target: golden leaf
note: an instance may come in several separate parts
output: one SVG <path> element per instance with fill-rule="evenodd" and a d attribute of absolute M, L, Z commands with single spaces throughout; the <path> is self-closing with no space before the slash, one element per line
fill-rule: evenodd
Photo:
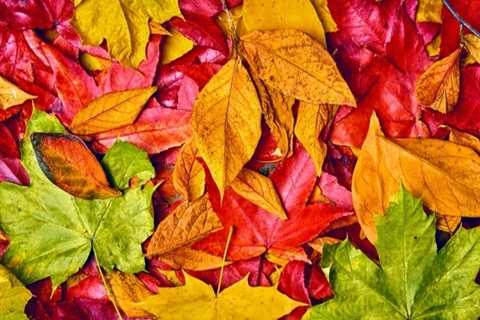
<path fill-rule="evenodd" d="M 356 106 L 355 99 L 348 86 L 342 77 L 333 59 L 321 44 L 306 34 L 296 30 L 274 30 L 276 31 L 253 32 L 242 37 L 241 44 L 244 55 L 253 73 L 265 82 L 267 86 L 280 90 L 283 94 L 306 102 L 318 104 L 328 104 Z"/>
<path fill-rule="evenodd" d="M 180 205 L 170 214 L 164 219 L 160 223 L 157 227 L 151 239 L 147 249 L 147 256 L 153 256 L 162 255 L 171 251 L 188 245 L 223 227 L 219 219 L 213 209 L 207 195 L 190 203 L 185 202 Z"/>
<path fill-rule="evenodd" d="M 149 26 L 151 34 L 160 35 L 165 35 L 170 36 L 171 34 L 170 32 L 161 25 L 161 23 L 156 22 L 152 20 L 150 21 L 149 22 Z"/>
<path fill-rule="evenodd" d="M 441 215 L 437 214 L 436 226 L 438 230 L 452 234 L 453 234 L 460 224 L 461 222 L 461 217 L 459 216 L 451 216 Z"/>
<path fill-rule="evenodd" d="M 416 85 L 416 95 L 417 99 L 422 105 L 427 106 L 437 111 L 444 113 L 450 112 L 458 101 L 460 86 L 460 70 L 459 61 L 461 49 L 458 49 L 448 56 L 432 64 L 418 79 Z"/>
<path fill-rule="evenodd" d="M 442 12 L 443 4 L 442 0 L 419 0 L 416 18 L 417 22 L 429 22 L 442 23 Z"/>
<path fill-rule="evenodd" d="M 324 29 L 315 8 L 309 0 L 244 0 L 242 13 L 244 22 L 247 32 L 256 31 L 265 31 L 281 29 L 295 29 L 308 34 L 324 45 L 326 42 Z"/>
<path fill-rule="evenodd" d="M 15 85 L 4 78 L 0 76 L 0 109 L 7 109 L 14 106 L 19 105 L 23 103 L 28 100 L 36 98 L 36 96 L 31 95 L 22 90 Z"/>
<path fill-rule="evenodd" d="M 158 257 L 159 260 L 169 265 L 173 268 L 178 269 L 201 271 L 208 270 L 217 269 L 230 264 L 230 262 L 225 262 L 222 257 L 216 256 L 203 251 L 194 249 L 190 247 L 183 247 L 162 255 Z"/>
<path fill-rule="evenodd" d="M 83 109 L 76 114 L 72 122 L 71 127 L 72 132 L 79 135 L 89 135 L 108 131 L 114 129 L 132 124 L 136 119 L 145 104 L 152 95 L 156 91 L 156 87 L 128 90 L 109 93 L 102 96 L 92 101 Z"/>
<path fill-rule="evenodd" d="M 335 106 L 323 104 L 312 104 L 301 102 L 300 101 L 295 129 L 295 135 L 302 144 L 312 159 L 314 163 L 317 175 L 320 176 L 322 173 L 322 169 L 327 150 L 327 146 L 319 137 L 321 132 L 324 128 L 333 118 L 339 106 Z"/>
<path fill-rule="evenodd" d="M 469 147 L 474 150 L 478 153 L 480 154 L 480 141 L 477 137 L 461 131 L 457 130 L 453 128 L 449 128 L 450 132 L 449 139 L 449 141 L 465 146 Z"/>
<path fill-rule="evenodd" d="M 331 237 L 326 236 L 324 237 L 320 237 L 315 239 L 308 243 L 309 246 L 322 255 L 325 245 L 333 245 L 341 242 L 341 240 Z"/>
<path fill-rule="evenodd" d="M 464 43 L 467 50 L 469 54 L 466 60 L 472 63 L 480 63 L 480 38 L 472 34 L 467 34 L 463 36 Z"/>
<path fill-rule="evenodd" d="M 177 59 L 182 56 L 188 52 L 194 47 L 194 43 L 189 39 L 179 32 L 175 30 L 171 31 L 171 35 L 166 37 L 162 47 L 161 62 L 162 64 L 166 64 Z"/>
<path fill-rule="evenodd" d="M 177 158 L 172 178 L 175 189 L 183 196 L 185 200 L 190 201 L 196 200 L 204 194 L 205 186 L 205 173 L 203 167 L 197 159 L 196 161 L 197 150 L 191 141 L 184 144 Z"/>
<path fill-rule="evenodd" d="M 233 182 L 231 186 L 235 192 L 259 207 L 264 209 L 282 219 L 288 219 L 286 214 L 279 196 L 271 180 L 257 172 L 246 168 L 244 168 Z"/>
<path fill-rule="evenodd" d="M 81 63 L 84 68 L 90 71 L 102 71 L 107 69 L 111 67 L 112 63 L 112 61 L 111 60 L 95 56 L 88 53 L 81 53 L 79 58 Z"/>
<path fill-rule="evenodd" d="M 121 309 L 130 317 L 157 317 L 161 319 L 189 320 L 193 319 L 212 320 L 229 319 L 242 320 L 260 319 L 265 320 L 275 320 L 289 313 L 295 308 L 304 304 L 293 300 L 279 292 L 275 287 L 250 287 L 247 278 L 245 278 L 222 291 L 217 296 L 209 285 L 185 273 L 185 285 L 180 287 L 166 288 L 161 288 L 157 294 L 152 294 L 147 297 L 143 297 L 143 293 L 139 287 L 145 287 L 142 283 L 132 275 L 125 275 L 119 276 L 116 272 L 109 276 L 113 293 Z"/>
<path fill-rule="evenodd" d="M 335 21 L 331 15 L 331 13 L 328 7 L 328 1 L 326 0 L 312 0 L 312 2 L 319 16 L 325 30 L 325 32 L 334 32 L 338 31 L 337 25 Z"/>
<path fill-rule="evenodd" d="M 210 80 L 200 93 L 195 103 L 192 118 L 192 124 L 194 135 L 194 141 L 200 155 L 206 163 L 222 196 L 225 189 L 236 177 L 244 165 L 253 155 L 261 135 L 261 108 L 254 85 L 247 71 L 239 59 L 235 58 L 231 60 L 215 75 Z"/>
<path fill-rule="evenodd" d="M 230 9 L 229 11 L 225 10 L 220 14 L 218 16 L 217 21 L 219 25 L 226 34 L 233 36 L 239 37 L 247 33 L 247 31 L 243 21 L 243 7 L 244 6 L 240 5 Z M 235 31 L 235 35 L 232 34 L 233 31 Z"/>
<path fill-rule="evenodd" d="M 353 204 L 360 223 L 368 239 L 372 241 L 376 241 L 375 216 L 383 214 L 388 206 L 392 196 L 398 192 L 401 184 L 416 197 L 421 198 L 426 206 L 433 211 L 443 215 L 472 217 L 480 216 L 480 188 L 477 182 L 480 178 L 480 157 L 473 149 L 454 142 L 434 139 L 388 139 L 383 135 L 378 118 L 374 114 L 371 119 L 369 131 L 361 149 L 353 175 L 352 184 Z"/>
<path fill-rule="evenodd" d="M 432 57 L 437 56 L 440 54 L 441 40 L 441 35 L 437 35 L 433 40 L 433 41 L 428 44 L 426 48 L 429 56 Z"/>

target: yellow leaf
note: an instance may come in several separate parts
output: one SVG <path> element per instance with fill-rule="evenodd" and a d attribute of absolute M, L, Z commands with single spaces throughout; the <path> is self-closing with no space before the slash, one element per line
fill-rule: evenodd
<path fill-rule="evenodd" d="M 442 12 L 443 4 L 442 0 L 419 0 L 416 18 L 418 22 L 429 22 L 442 23 Z"/>
<path fill-rule="evenodd" d="M 222 196 L 225 189 L 236 177 L 244 165 L 253 155 L 261 135 L 261 108 L 254 85 L 247 71 L 239 59 L 235 58 L 229 61 L 207 84 L 200 93 L 194 105 L 192 121 L 194 140 L 200 155 L 206 163 Z"/>
<path fill-rule="evenodd" d="M 335 21 L 331 15 L 331 13 L 328 7 L 328 1 L 326 0 L 312 0 L 312 2 L 316 9 L 324 28 L 326 32 L 334 32 L 338 31 L 337 25 Z"/>
<path fill-rule="evenodd" d="M 472 63 L 480 63 L 480 38 L 472 34 L 465 34 L 463 38 L 465 46 L 469 54 L 469 56 L 465 59 L 468 60 L 473 60 Z"/>
<path fill-rule="evenodd" d="M 416 85 L 416 95 L 417 99 L 422 105 L 427 106 L 437 111 L 444 113 L 450 112 L 458 101 L 460 86 L 460 71 L 459 60 L 461 49 L 458 49 L 448 56 L 432 64 L 418 79 Z"/>
<path fill-rule="evenodd" d="M 171 34 L 168 30 L 163 27 L 160 23 L 153 21 L 149 21 L 149 25 L 151 34 L 160 35 L 166 35 L 170 36 Z"/>
<path fill-rule="evenodd" d="M 230 264 L 230 262 L 225 262 L 222 257 L 216 256 L 203 251 L 194 249 L 190 247 L 183 247 L 162 255 L 158 257 L 159 260 L 171 266 L 172 268 L 179 269 L 198 271 L 217 269 Z"/>
<path fill-rule="evenodd" d="M 14 106 L 19 105 L 23 103 L 28 100 L 36 98 L 36 97 L 27 93 L 19 88 L 15 85 L 4 78 L 0 76 L 0 109 L 7 109 Z"/>
<path fill-rule="evenodd" d="M 480 139 L 474 136 L 464 132 L 457 130 L 453 128 L 449 128 L 450 132 L 449 139 L 449 141 L 468 147 L 469 147 L 474 150 L 478 153 L 480 154 Z"/>
<path fill-rule="evenodd" d="M 281 29 L 295 29 L 308 34 L 324 45 L 326 44 L 324 28 L 315 9 L 310 0 L 244 0 L 243 5 L 243 19 L 247 32 L 256 31 L 265 31 Z"/>
<path fill-rule="evenodd" d="M 194 43 L 190 39 L 186 38 L 183 34 L 175 30 L 171 31 L 171 36 L 166 37 L 163 46 L 162 54 L 161 59 L 162 64 L 166 64 L 177 59 L 182 56 L 188 52 L 194 47 Z"/>
<path fill-rule="evenodd" d="M 281 219 L 288 219 L 283 207 L 282 203 L 272 182 L 269 178 L 264 176 L 257 172 L 249 169 L 244 168 L 233 182 L 231 186 L 236 193 L 258 206 L 275 215 Z"/>
<path fill-rule="evenodd" d="M 264 81 L 267 86 L 280 90 L 284 95 L 293 97 L 306 102 L 318 104 L 331 104 L 356 106 L 355 99 L 348 86 L 342 77 L 333 59 L 321 44 L 302 32 L 295 30 L 275 30 L 277 31 L 254 32 L 242 37 L 241 46 L 246 59 L 254 74 Z"/>
<path fill-rule="evenodd" d="M 261 104 L 263 117 L 273 136 L 277 145 L 281 157 L 290 156 L 293 151 L 293 138 L 294 118 L 292 109 L 295 102 L 294 98 L 283 95 L 279 90 L 265 86 L 262 80 L 261 80 L 254 75 L 252 77 L 258 92 Z"/>
<path fill-rule="evenodd" d="M 223 227 L 219 219 L 213 209 L 207 195 L 190 203 L 185 202 L 180 205 L 170 214 L 164 219 L 160 223 L 157 227 L 151 239 L 147 249 L 147 256 L 153 256 L 162 255 L 171 251 L 188 245 Z"/>
<path fill-rule="evenodd" d="M 77 6 L 74 13 L 73 23 L 83 40 L 89 44 L 97 46 L 106 40 L 110 54 L 115 58 L 123 63 L 134 67 L 138 66 L 141 61 L 145 59 L 146 46 L 148 42 L 150 33 L 149 24 L 149 19 L 159 23 L 163 23 L 175 16 L 181 16 L 180 10 L 178 4 L 178 0 L 144 0 L 140 1 L 122 0 L 83 0 Z"/>
<path fill-rule="evenodd" d="M 136 119 L 145 104 L 152 95 L 156 91 L 156 87 L 128 90 L 109 93 L 102 96 L 92 101 L 83 109 L 76 114 L 73 120 L 70 128 L 75 134 L 82 135 L 87 135 L 99 133 L 107 131 L 132 124 Z"/>
<path fill-rule="evenodd" d="M 101 71 L 107 69 L 111 66 L 112 62 L 111 60 L 106 59 L 91 55 L 88 53 L 81 53 L 80 56 L 80 61 L 83 67 L 90 71 Z"/>
<path fill-rule="evenodd" d="M 190 201 L 196 200 L 204 194 L 205 184 L 205 173 L 203 167 L 197 159 L 196 161 L 197 150 L 191 141 L 183 146 L 177 158 L 172 178 L 175 189 L 183 196 L 185 200 Z"/>
<path fill-rule="evenodd" d="M 234 8 L 230 9 L 229 11 L 225 10 L 218 16 L 217 21 L 219 25 L 226 34 L 232 35 L 232 31 L 235 30 L 235 37 L 239 37 L 247 33 L 245 25 L 243 21 L 243 6 L 239 5 Z"/>
<path fill-rule="evenodd" d="M 430 56 L 432 57 L 437 56 L 440 54 L 441 40 L 441 36 L 440 34 L 436 36 L 432 42 L 428 44 L 426 48 L 429 55 Z"/>
<path fill-rule="evenodd" d="M 473 149 L 454 142 L 432 139 L 400 139 L 390 140 L 383 135 L 378 118 L 374 114 L 371 119 L 369 131 L 361 149 L 353 175 L 352 184 L 353 204 L 360 223 L 368 239 L 372 241 L 376 241 L 375 216 L 383 214 L 388 206 L 392 196 L 398 192 L 401 184 L 416 197 L 421 198 L 426 206 L 433 211 L 443 215 L 472 217 L 480 216 L 480 187 L 478 183 L 480 176 L 480 157 Z"/>
<path fill-rule="evenodd" d="M 156 317 L 167 320 L 249 320 L 254 319 L 275 320 L 289 313 L 295 308 L 304 304 L 292 300 L 278 291 L 275 287 L 249 287 L 247 277 L 224 290 L 217 296 L 209 285 L 185 273 L 185 285 L 181 287 L 165 288 L 160 288 L 158 294 L 152 294 L 145 298 L 131 292 L 138 292 L 143 285 L 138 279 L 123 282 L 115 272 L 110 278 L 112 290 L 121 309 L 130 317 Z M 129 274 L 122 277 L 134 277 Z"/>
<path fill-rule="evenodd" d="M 459 216 L 451 216 L 441 215 L 437 214 L 436 226 L 438 230 L 452 234 L 453 234 L 460 224 L 461 222 L 461 217 Z"/>
<path fill-rule="evenodd" d="M 314 163 L 317 175 L 320 176 L 322 173 L 322 169 L 327 150 L 327 146 L 319 137 L 321 132 L 324 128 L 333 118 L 338 107 L 324 104 L 311 104 L 300 102 L 298 111 L 297 120 L 295 128 L 295 135 L 302 144 L 312 159 Z"/>
<path fill-rule="evenodd" d="M 25 306 L 32 296 L 28 289 L 24 287 L 22 283 L 6 268 L 0 264 L 0 319 L 5 320 L 17 320 L 28 319 L 24 312 Z"/>

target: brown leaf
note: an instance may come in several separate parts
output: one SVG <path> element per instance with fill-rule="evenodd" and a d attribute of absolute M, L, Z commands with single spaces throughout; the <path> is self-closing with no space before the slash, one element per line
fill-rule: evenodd
<path fill-rule="evenodd" d="M 183 196 L 186 201 L 192 201 L 197 199 L 203 195 L 205 190 L 205 173 L 203 168 L 199 161 L 196 158 L 197 154 L 197 150 L 191 141 L 185 143 L 180 152 L 176 160 L 175 167 L 172 178 L 175 189 Z"/>
<path fill-rule="evenodd" d="M 271 180 L 257 172 L 246 168 L 244 168 L 233 182 L 231 186 L 236 193 L 259 207 L 264 209 L 269 212 L 284 220 L 287 219 L 287 216 L 277 192 Z"/>
<path fill-rule="evenodd" d="M 215 231 L 222 229 L 222 224 L 213 209 L 207 195 L 190 203 L 184 202 L 163 220 L 160 223 L 157 227 L 148 246 L 147 251 L 147 256 L 155 256 L 164 254 L 176 249 L 187 246 L 196 241 Z"/>
<path fill-rule="evenodd" d="M 302 32 L 288 29 L 289 30 L 259 31 L 253 32 L 242 37 L 241 42 L 242 51 L 254 74 L 264 81 L 266 85 L 277 89 L 287 96 L 291 96 L 306 102 L 320 104 L 331 104 L 356 106 L 355 99 L 348 86 L 342 77 L 333 59 L 321 44 Z"/>
<path fill-rule="evenodd" d="M 432 64 L 418 79 L 416 85 L 416 95 L 417 99 L 422 105 L 427 106 L 437 111 L 444 113 L 452 111 L 459 98 L 460 84 L 460 70 L 459 61 L 461 49 L 458 49 L 448 56 Z"/>
<path fill-rule="evenodd" d="M 207 84 L 200 93 L 194 106 L 192 124 L 194 135 L 194 141 L 200 155 L 206 163 L 222 196 L 225 189 L 233 181 L 244 165 L 253 155 L 261 135 L 261 108 L 254 85 L 247 71 L 238 58 L 234 58 L 227 63 Z"/>
<path fill-rule="evenodd" d="M 135 89 L 109 93 L 98 98 L 92 101 L 83 109 L 76 114 L 71 125 L 71 129 L 75 134 L 84 135 L 96 134 L 132 124 L 139 114 L 143 107 L 150 97 L 156 91 L 156 87 L 141 89 Z"/>
<path fill-rule="evenodd" d="M 360 152 L 353 176 L 352 185 L 353 201 L 355 210 L 363 230 L 370 241 L 376 241 L 375 216 L 383 214 L 388 206 L 392 196 L 400 189 L 401 184 L 416 197 L 421 198 L 427 206 L 433 211 L 443 215 L 472 217 L 480 216 L 480 188 L 477 182 L 480 178 L 480 157 L 473 149 L 454 142 L 432 139 L 388 139 L 383 135 L 378 119 L 375 114 L 371 118 L 369 132 Z"/>
<path fill-rule="evenodd" d="M 71 135 L 57 134 L 34 133 L 32 136 L 32 141 L 39 164 L 43 171 L 50 180 L 65 191 L 77 197 L 88 199 L 98 198 L 101 199 L 122 195 L 120 191 L 110 188 L 105 174 L 101 166 L 95 156 L 86 146 L 81 139 Z"/>

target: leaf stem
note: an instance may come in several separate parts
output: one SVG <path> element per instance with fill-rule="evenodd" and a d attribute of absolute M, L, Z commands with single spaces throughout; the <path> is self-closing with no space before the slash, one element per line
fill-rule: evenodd
<path fill-rule="evenodd" d="M 224 252 L 223 257 L 222 265 L 220 271 L 219 280 L 216 292 L 217 298 L 221 290 L 221 286 L 223 281 L 223 276 L 225 263 L 229 246 L 233 232 L 233 227 L 232 225 L 229 229 L 229 233 L 228 234 Z"/>
<path fill-rule="evenodd" d="M 451 4 L 449 0 L 442 0 L 445 6 L 456 20 L 463 26 L 466 28 L 475 35 L 475 36 L 480 37 L 480 31 L 479 31 L 468 22 L 464 20 Z"/>

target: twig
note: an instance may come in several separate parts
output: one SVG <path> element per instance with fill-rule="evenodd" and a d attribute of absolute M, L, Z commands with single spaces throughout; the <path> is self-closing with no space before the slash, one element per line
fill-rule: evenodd
<path fill-rule="evenodd" d="M 221 290 L 221 286 L 223 281 L 223 276 L 225 263 L 229 246 L 233 232 L 233 227 L 231 226 L 228 234 L 224 252 L 223 256 L 223 260 L 220 272 L 218 286 L 217 285 L 216 295 L 218 296 Z"/>
<path fill-rule="evenodd" d="M 443 3 L 448 10 L 449 10 L 452 15 L 460 24 L 466 28 L 475 35 L 475 36 L 480 37 L 480 31 L 479 31 L 468 22 L 464 20 L 458 12 L 454 9 L 449 0 L 443 0 Z"/>

